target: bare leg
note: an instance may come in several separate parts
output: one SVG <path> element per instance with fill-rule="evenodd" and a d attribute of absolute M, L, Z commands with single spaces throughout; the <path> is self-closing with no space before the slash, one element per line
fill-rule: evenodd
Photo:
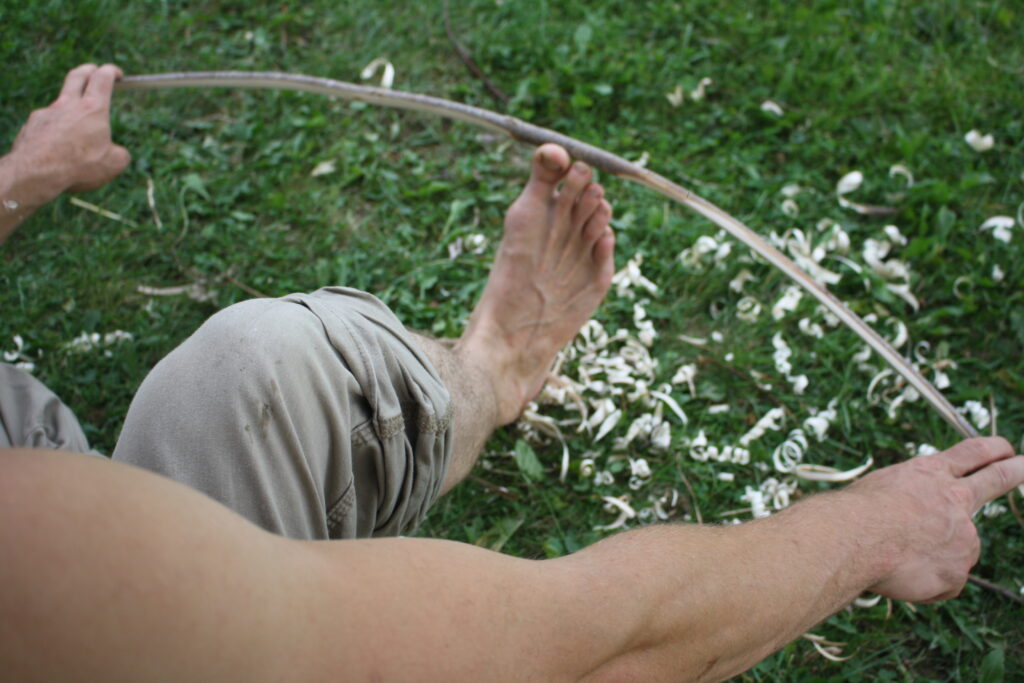
<path fill-rule="evenodd" d="M 571 164 L 567 153 L 560 146 L 547 144 L 536 150 L 529 181 L 506 215 L 504 236 L 484 292 L 472 314 L 466 330 L 450 349 L 436 341 L 420 337 L 423 349 L 432 360 L 452 394 L 454 409 L 454 451 L 442 491 L 447 491 L 470 472 L 488 435 L 497 427 L 514 421 L 525 406 L 542 388 L 556 354 L 588 320 L 608 290 L 614 270 L 613 256 L 614 236 L 610 227 L 611 208 L 600 185 L 591 182 L 592 172 L 584 163 Z"/>

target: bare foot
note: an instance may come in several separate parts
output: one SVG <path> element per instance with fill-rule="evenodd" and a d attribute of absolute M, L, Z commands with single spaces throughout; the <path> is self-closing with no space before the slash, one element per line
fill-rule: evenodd
<path fill-rule="evenodd" d="M 525 406 L 542 388 L 555 356 L 591 316 L 609 288 L 614 270 L 614 236 L 609 223 L 612 211 L 601 186 L 592 182 L 592 172 L 582 161 L 571 164 L 567 152 L 559 146 L 546 143 L 535 152 L 529 181 L 506 215 L 504 236 L 483 294 L 471 316 L 466 330 L 456 345 L 456 352 L 482 369 L 493 380 L 499 425 L 514 421 Z"/>

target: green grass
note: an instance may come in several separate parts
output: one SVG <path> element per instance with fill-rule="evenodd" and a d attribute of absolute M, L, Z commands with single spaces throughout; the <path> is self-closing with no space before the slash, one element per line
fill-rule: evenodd
<path fill-rule="evenodd" d="M 990 215 L 1017 216 L 1024 198 L 1024 58 L 1020 29 L 1024 13 L 1016 3 L 921 2 L 717 3 L 535 2 L 452 2 L 452 23 L 481 66 L 513 99 L 508 112 L 635 159 L 647 151 L 651 168 L 698 191 L 765 235 L 833 218 L 849 232 L 855 262 L 865 241 L 893 222 L 912 240 L 895 254 L 910 263 L 912 289 L 923 305 L 916 313 L 873 278 L 870 289 L 832 260 L 827 265 L 845 275 L 834 291 L 859 313 L 902 318 L 912 336 L 958 364 L 946 393 L 954 404 L 994 397 L 1000 433 L 1019 445 L 1024 434 L 1024 230 L 1007 245 L 976 229 Z M 495 141 L 462 124 L 291 93 L 192 91 L 117 95 L 113 114 L 116 139 L 133 151 L 134 163 L 119 180 L 85 198 L 135 222 L 116 223 L 58 199 L 5 244 L 0 272 L 0 349 L 20 333 L 40 377 L 78 413 L 92 442 L 110 452 L 134 389 L 152 365 L 218 309 L 250 296 L 236 282 L 274 296 L 334 283 L 367 289 L 381 296 L 408 325 L 440 335 L 456 336 L 484 281 L 504 211 L 524 177 L 529 150 Z M 714 443 L 732 441 L 776 403 L 788 409 L 787 424 L 751 447 L 753 462 L 770 462 L 771 450 L 814 408 L 840 398 L 840 419 L 807 459 L 846 468 L 872 455 L 879 465 L 907 458 L 904 442 L 950 446 L 956 435 L 919 401 L 892 418 L 866 398 L 870 378 L 850 361 L 860 344 L 842 330 L 817 341 L 798 332 L 797 319 L 816 316 L 809 302 L 781 321 L 738 322 L 729 281 L 745 266 L 761 276 L 746 289 L 769 309 L 787 283 L 737 245 L 720 268 L 686 268 L 675 257 L 713 227 L 649 192 L 611 179 L 605 183 L 616 208 L 620 265 L 642 252 L 644 273 L 661 287 L 645 308 L 661 333 L 651 350 L 666 382 L 684 360 L 699 364 L 697 395 L 674 388 L 691 422 L 674 428 L 670 453 L 653 455 L 640 440 L 622 453 L 572 433 L 573 464 L 566 485 L 557 481 L 560 446 L 534 445 L 546 471 L 539 481 L 523 475 L 510 453 L 522 434 L 512 427 L 496 435 L 473 479 L 437 504 L 422 533 L 472 542 L 526 557 L 558 556 L 602 537 L 593 527 L 611 521 L 600 496 L 626 492 L 621 455 L 648 457 L 654 474 L 636 498 L 675 487 L 692 507 L 679 475 L 684 473 L 706 520 L 739 506 L 742 490 L 767 474 L 737 466 L 732 484 L 715 478 L 722 465 L 692 461 L 684 442 L 702 428 Z M 385 54 L 396 66 L 396 87 L 493 107 L 485 91 L 454 56 L 435 3 L 118 2 L 86 0 L 1 5 L 0 143 L 8 144 L 29 112 L 53 98 L 67 69 L 82 61 L 116 61 L 128 74 L 197 69 L 279 69 L 352 80 L 371 59 Z M 825 661 L 805 642 L 796 642 L 744 675 L 745 680 L 998 680 L 1024 671 L 1024 639 L 1018 606 L 970 585 L 956 601 L 928 607 L 883 606 L 840 613 L 816 629 L 856 656 L 842 665 Z M 978 520 L 984 546 L 977 574 L 1017 591 L 1024 583 L 1024 545 L 1019 524 L 1007 514 Z M 893 217 L 864 217 L 836 205 L 834 183 L 855 168 L 867 178 L 853 200 L 897 207 Z M 812 380 L 806 394 L 796 396 L 774 370 L 770 340 L 777 330 L 790 342 L 794 369 Z M 72 354 L 64 345 L 82 331 L 133 333 L 105 354 Z M 165 287 L 199 282 L 215 294 L 210 302 L 139 294 L 138 285 Z M 448 260 L 447 245 L 458 236 L 478 232 L 492 238 L 487 253 Z M 608 329 L 632 328 L 632 301 L 611 297 L 597 316 Z M 678 84 L 688 91 L 704 76 L 714 79 L 706 99 L 673 108 L 664 96 Z M 599 486 L 577 473 L 585 450 L 616 475 L 617 484 Z M 804 187 L 795 220 L 780 212 L 780 188 L 794 182 Z M 996 135 L 996 148 L 978 155 L 962 139 L 972 127 Z M 702 350 L 676 340 L 678 333 L 704 337 L 715 330 L 725 339 Z M 918 182 L 900 198 L 904 182 L 887 174 L 894 164 L 908 165 Z M 145 194 L 151 178 L 162 227 L 156 227 Z M 766 373 L 775 390 L 757 392 L 749 371 Z M 335 159 L 333 175 L 309 177 L 316 163 Z M 761 112 L 760 103 L 769 98 L 783 105 L 782 118 Z M 511 499 L 493 496 L 480 481 L 509 489 Z M 706 412 L 716 402 L 733 406 L 725 415 Z M 1006 273 L 1002 283 L 991 278 L 994 264 Z M 631 418 L 644 409 L 622 403 Z"/>

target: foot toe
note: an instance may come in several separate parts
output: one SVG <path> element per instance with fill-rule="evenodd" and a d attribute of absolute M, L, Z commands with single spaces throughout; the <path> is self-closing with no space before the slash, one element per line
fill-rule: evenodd
<path fill-rule="evenodd" d="M 532 162 L 530 178 L 527 184 L 527 192 L 552 194 L 555 190 L 556 185 L 564 178 L 570 166 L 569 156 L 565 149 L 555 144 L 549 143 L 541 146 L 535 151 Z"/>
<path fill-rule="evenodd" d="M 592 170 L 586 163 L 578 161 L 573 163 L 565 177 L 564 182 L 559 192 L 558 203 L 558 210 L 568 217 L 572 211 L 580 197 L 581 192 L 589 185 L 593 176 Z"/>
<path fill-rule="evenodd" d="M 604 293 L 609 288 L 615 271 L 613 258 L 615 242 L 614 232 L 610 227 L 606 227 L 605 231 L 593 245 L 592 255 L 598 274 L 594 284 Z"/>
<path fill-rule="evenodd" d="M 583 229 L 587 222 L 593 215 L 597 211 L 604 196 L 604 191 L 603 187 L 595 183 L 591 183 L 581 193 L 573 210 L 572 223 L 575 232 L 579 232 Z"/>
<path fill-rule="evenodd" d="M 583 240 L 587 243 L 592 243 L 598 241 L 607 233 L 612 232 L 609 225 L 612 214 L 612 207 L 608 201 L 601 199 L 588 219 L 583 227 Z"/>

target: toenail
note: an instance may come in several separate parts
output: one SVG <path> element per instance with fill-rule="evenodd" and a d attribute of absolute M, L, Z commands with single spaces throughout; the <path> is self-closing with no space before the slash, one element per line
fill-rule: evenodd
<path fill-rule="evenodd" d="M 583 162 L 579 161 L 574 164 L 574 171 L 579 175 L 585 174 L 589 171 L 589 167 Z"/>
<path fill-rule="evenodd" d="M 549 153 L 543 150 L 540 155 L 542 165 L 549 170 L 554 171 L 560 171 L 562 167 L 560 163 Z"/>

